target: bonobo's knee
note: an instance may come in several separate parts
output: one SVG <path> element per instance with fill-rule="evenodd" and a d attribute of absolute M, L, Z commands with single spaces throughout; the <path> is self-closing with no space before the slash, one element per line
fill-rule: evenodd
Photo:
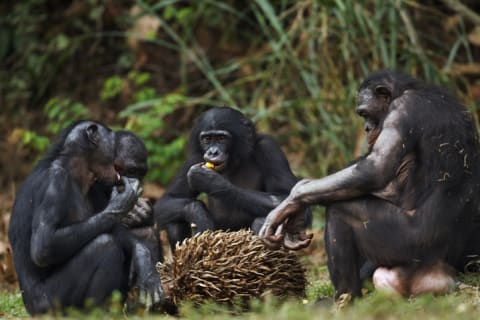
<path fill-rule="evenodd" d="M 87 256 L 91 254 L 105 256 L 107 255 L 112 256 L 117 256 L 123 260 L 124 255 L 123 251 L 121 247 L 117 242 L 114 236 L 110 234 L 101 234 L 91 241 L 84 249 Z"/>

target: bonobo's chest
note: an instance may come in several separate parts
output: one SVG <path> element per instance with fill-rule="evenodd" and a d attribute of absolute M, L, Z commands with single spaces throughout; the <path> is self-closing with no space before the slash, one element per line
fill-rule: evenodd
<path fill-rule="evenodd" d="M 244 163 L 235 172 L 231 172 L 224 175 L 224 177 L 230 181 L 234 185 L 241 188 L 262 191 L 264 190 L 264 185 L 263 176 L 260 168 L 254 161 Z"/>
<path fill-rule="evenodd" d="M 252 216 L 244 212 L 242 209 L 228 201 L 224 201 L 219 198 L 209 197 L 208 204 L 209 210 L 216 221 L 217 228 L 228 229 L 235 230 L 241 228 L 249 227 L 253 220 Z M 265 191 L 263 175 L 260 169 L 254 162 L 250 163 L 246 163 L 235 172 L 223 176 L 238 188 L 246 190 Z"/>

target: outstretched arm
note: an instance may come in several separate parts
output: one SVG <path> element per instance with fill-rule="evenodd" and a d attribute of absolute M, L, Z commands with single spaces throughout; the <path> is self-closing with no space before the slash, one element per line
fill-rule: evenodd
<path fill-rule="evenodd" d="M 276 208 L 270 212 L 259 235 L 274 247 L 284 240 L 286 229 L 295 230 L 289 224 L 304 208 L 314 204 L 326 204 L 336 201 L 346 200 L 367 194 L 383 187 L 393 178 L 396 168 L 408 148 L 399 124 L 402 117 L 400 111 L 392 111 L 385 120 L 383 128 L 369 155 L 355 164 L 326 177 L 313 180 L 303 180 L 297 183 L 287 198 Z M 300 239 L 298 243 L 300 247 L 308 245 L 310 239 Z M 279 231 L 279 226 L 284 231 Z"/>

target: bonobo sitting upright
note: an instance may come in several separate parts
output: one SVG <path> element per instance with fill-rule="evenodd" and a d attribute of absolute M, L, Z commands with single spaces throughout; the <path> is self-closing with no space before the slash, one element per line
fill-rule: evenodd
<path fill-rule="evenodd" d="M 260 229 L 266 215 L 287 196 L 291 188 L 297 181 L 283 152 L 271 136 L 256 134 L 253 123 L 240 112 L 231 108 L 224 107 L 210 109 L 198 118 L 190 136 L 190 148 L 187 160 L 164 194 L 154 205 L 154 214 L 158 225 L 167 229 L 170 244 L 173 250 L 176 243 L 192 235 L 191 224 L 195 225 L 198 232 L 210 229 L 236 230 L 250 227 L 256 232 Z M 309 211 L 303 215 L 302 227 L 310 223 L 311 215 Z M 204 192 L 208 197 L 208 207 L 197 197 Z"/>
<path fill-rule="evenodd" d="M 397 293 L 406 297 L 427 293 L 440 294 L 448 292 L 454 288 L 453 269 L 462 270 L 471 258 L 480 254 L 480 242 L 470 242 L 478 238 L 479 230 L 478 219 L 480 215 L 480 149 L 476 127 L 471 115 L 461 103 L 443 89 L 429 85 L 400 73 L 382 71 L 373 73 L 362 82 L 358 95 L 357 115 L 364 117 L 369 149 L 365 156 L 346 168 L 321 179 L 303 180 L 296 184 L 287 198 L 268 215 L 260 235 L 272 247 L 285 246 L 294 250 L 308 245 L 311 237 L 295 224 L 297 219 L 301 219 L 305 208 L 315 204 L 327 205 L 325 238 L 330 276 L 336 291 L 336 298 L 361 296 L 360 266 L 366 259 L 374 265 L 373 281 L 376 288 Z"/>
<path fill-rule="evenodd" d="M 111 130 L 96 122 L 90 121 L 81 121 L 73 124 L 63 131 L 58 140 L 37 165 L 18 191 L 12 212 L 9 230 L 9 239 L 13 249 L 14 261 L 24 302 L 28 312 L 33 315 L 56 309 L 64 310 L 68 307 L 83 308 L 87 302 L 100 306 L 107 302 L 113 291 L 117 290 L 125 296 L 129 289 L 129 276 L 132 270 L 137 272 L 145 257 L 145 249 L 138 246 L 125 245 L 128 241 L 113 232 L 125 216 L 134 206 L 138 199 L 139 187 L 138 180 L 121 177 L 122 193 L 114 186 L 108 205 L 101 212 L 93 213 L 86 195 L 93 183 L 98 180 L 111 185 L 117 184 L 120 177 L 114 167 L 114 136 Z M 135 285 L 152 295 L 163 296 L 159 285 L 159 279 L 150 274 L 143 274 L 136 279 Z"/>
<path fill-rule="evenodd" d="M 142 181 L 147 173 L 148 168 L 147 159 L 148 154 L 144 142 L 132 132 L 122 130 L 114 132 L 115 142 L 115 154 L 114 165 L 118 173 L 129 178 L 134 178 Z M 139 240 L 149 248 L 152 256 L 151 259 L 153 264 L 162 259 L 162 252 L 157 230 L 154 225 L 153 212 L 152 208 L 147 199 L 140 197 L 132 210 L 127 213 L 121 220 L 121 227 L 118 227 L 133 236 L 132 241 Z M 95 213 L 104 209 L 108 205 L 113 187 L 97 180 L 89 190 L 88 197 Z"/>

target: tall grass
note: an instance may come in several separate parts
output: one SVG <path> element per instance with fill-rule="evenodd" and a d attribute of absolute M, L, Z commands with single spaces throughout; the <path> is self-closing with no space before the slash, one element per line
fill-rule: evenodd
<path fill-rule="evenodd" d="M 360 154 L 363 150 L 361 121 L 354 113 L 357 86 L 363 77 L 373 70 L 382 68 L 401 69 L 430 81 L 443 82 L 447 79 L 441 71 L 447 71 L 460 53 L 470 55 L 465 30 L 458 29 L 459 36 L 452 48 L 430 41 L 428 49 L 422 47 L 422 40 L 432 36 L 423 32 L 411 13 L 433 15 L 428 9 L 413 1 L 390 0 L 275 1 L 259 0 L 245 2 L 243 6 L 235 6 L 229 2 L 208 1 L 198 6 L 192 5 L 196 15 L 179 29 L 171 26 L 163 20 L 163 10 L 168 6 L 175 6 L 178 1 L 168 0 L 161 1 L 150 7 L 145 1 L 137 0 L 137 4 L 146 12 L 155 16 L 162 22 L 162 27 L 181 54 L 190 58 L 182 63 L 193 62 L 210 84 L 211 91 L 205 93 L 205 104 L 228 105 L 239 108 L 253 118 L 261 131 L 273 133 L 286 148 L 293 166 L 300 175 L 322 176 L 342 166 L 347 161 Z M 214 65 L 195 37 L 195 28 L 199 19 L 208 20 L 214 12 L 225 15 L 225 21 L 220 23 L 228 30 L 227 24 L 242 26 L 251 31 L 248 40 L 252 43 L 245 54 L 233 57 L 223 65 Z M 437 12 L 437 19 L 441 19 L 441 13 Z M 234 36 L 227 41 L 236 41 Z M 180 70 L 187 68 L 179 65 Z"/>

